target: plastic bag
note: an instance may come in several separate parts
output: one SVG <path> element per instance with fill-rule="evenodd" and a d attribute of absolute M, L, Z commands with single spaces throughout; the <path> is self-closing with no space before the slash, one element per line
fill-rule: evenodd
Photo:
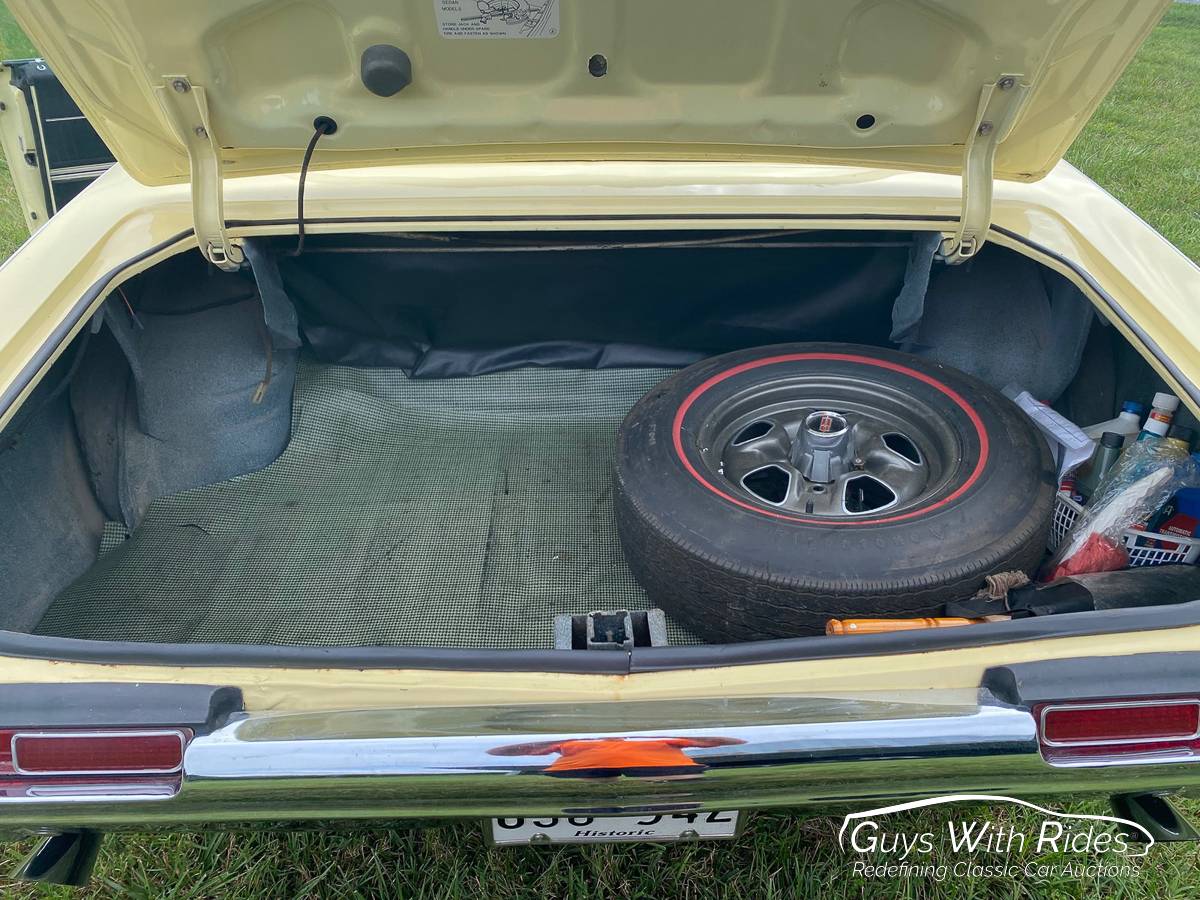
<path fill-rule="evenodd" d="M 1148 436 L 1129 445 L 1100 481 L 1090 499 L 1090 508 L 1100 509 L 1117 494 L 1152 472 L 1165 468 L 1173 470 L 1174 476 L 1182 482 L 1176 487 L 1187 487 L 1186 480 L 1188 475 L 1196 472 L 1196 463 L 1190 458 L 1185 444 L 1155 436 Z"/>
<path fill-rule="evenodd" d="M 1128 558 L 1123 539 L 1126 530 L 1139 528 L 1181 488 L 1200 485 L 1200 465 L 1185 452 L 1181 459 L 1176 453 L 1160 453 L 1151 441 L 1151 446 L 1129 448 L 1135 455 L 1127 462 L 1124 457 L 1112 470 L 1122 469 L 1115 478 L 1105 477 L 1092 502 L 1080 515 L 1056 552 L 1043 569 L 1041 581 L 1050 581 L 1063 576 L 1119 569 L 1127 564 Z"/>

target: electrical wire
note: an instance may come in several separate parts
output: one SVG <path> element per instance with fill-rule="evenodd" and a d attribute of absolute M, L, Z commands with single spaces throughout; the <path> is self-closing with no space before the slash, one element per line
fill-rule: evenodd
<path fill-rule="evenodd" d="M 315 130 L 306 147 L 300 169 L 298 190 L 297 211 L 298 238 L 296 247 L 292 255 L 298 256 L 303 252 L 305 239 L 304 201 L 307 172 L 317 143 L 322 136 L 335 134 L 338 127 L 336 121 L 326 116 L 318 116 L 313 123 Z"/>

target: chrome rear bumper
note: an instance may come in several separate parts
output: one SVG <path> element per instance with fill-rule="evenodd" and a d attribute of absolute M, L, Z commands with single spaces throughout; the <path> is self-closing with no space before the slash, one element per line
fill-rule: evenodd
<path fill-rule="evenodd" d="M 1106 794 L 1200 783 L 1200 767 L 1185 763 L 1057 768 L 1040 757 L 1031 713 L 987 699 L 972 704 L 804 698 L 736 701 L 618 703 L 532 707 L 458 708 L 243 715 L 189 744 L 180 781 L 170 789 L 42 793 L 0 799 L 0 829 L 148 827 L 174 825 L 352 819 L 414 819 L 639 812 L 661 810 L 840 806 L 951 793 L 1024 795 L 1097 792 Z"/>

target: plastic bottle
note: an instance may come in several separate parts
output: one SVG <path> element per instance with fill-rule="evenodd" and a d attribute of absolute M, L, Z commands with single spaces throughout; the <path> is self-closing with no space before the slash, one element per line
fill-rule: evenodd
<path fill-rule="evenodd" d="M 1080 503 L 1084 501 L 1084 496 L 1080 491 L 1077 485 L 1077 479 L 1075 473 L 1070 472 L 1063 476 L 1059 484 L 1059 492 L 1067 495 L 1075 502 Z"/>
<path fill-rule="evenodd" d="M 1171 534 L 1193 538 L 1200 537 L 1200 487 L 1186 487 L 1179 490 L 1149 521 L 1145 530 L 1163 534 Z M 1155 540 L 1151 546 L 1171 552 L 1177 552 L 1180 548 L 1179 544 L 1167 541 Z M 1195 463 L 1200 472 L 1200 451 L 1191 454 L 1191 458 Z"/>
<path fill-rule="evenodd" d="M 1150 521 L 1147 530 L 1164 534 L 1171 534 L 1187 537 L 1200 537 L 1200 488 L 1183 488 L 1177 492 Z M 1178 550 L 1178 544 L 1167 542 L 1155 542 L 1155 546 L 1170 550 Z"/>
<path fill-rule="evenodd" d="M 1119 434 L 1124 437 L 1137 435 L 1142 429 L 1141 421 L 1145 411 L 1144 405 L 1136 401 L 1125 401 L 1122 405 L 1121 413 L 1115 418 L 1089 426 L 1083 429 L 1086 435 L 1094 440 L 1099 440 L 1106 432 Z"/>
<path fill-rule="evenodd" d="M 1095 454 L 1078 472 L 1076 482 L 1079 491 L 1085 497 L 1090 497 L 1103 477 L 1120 456 L 1125 436 L 1119 433 L 1108 431 L 1101 435 Z"/>
<path fill-rule="evenodd" d="M 1192 442 L 1194 441 L 1196 434 L 1195 430 L 1189 427 L 1180 425 L 1172 425 L 1166 436 L 1166 440 L 1181 448 L 1186 452 L 1190 452 Z"/>
<path fill-rule="evenodd" d="M 1174 414 L 1179 406 L 1180 400 L 1173 395 L 1161 392 L 1154 395 L 1151 411 L 1147 418 L 1137 440 L 1141 440 L 1148 435 L 1163 437 L 1168 433 Z"/>

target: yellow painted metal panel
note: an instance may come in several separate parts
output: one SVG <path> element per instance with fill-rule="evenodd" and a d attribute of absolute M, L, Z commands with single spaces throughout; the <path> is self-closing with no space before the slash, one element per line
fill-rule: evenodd
<path fill-rule="evenodd" d="M 37 166 L 28 164 L 27 154 L 35 152 L 36 142 L 32 127 L 32 118 L 24 93 L 11 84 L 11 69 L 0 64 L 0 147 L 6 160 L 26 227 L 32 232 L 45 223 L 49 217 L 40 172 Z"/>
<path fill-rule="evenodd" d="M 1112 656 L 1200 650 L 1199 627 L 1093 637 L 1055 639 L 927 653 L 775 663 L 625 675 L 468 672 L 392 669 L 304 669 L 277 667 L 104 665 L 0 657 L 0 679 L 7 683 L 86 683 L 90 682 L 195 683 L 238 686 L 243 692 L 247 708 L 255 711 L 511 705 L 541 703 L 789 696 L 878 696 L 917 691 L 971 702 L 986 668 L 1022 662 L 1090 656 Z"/>
<path fill-rule="evenodd" d="M 845 0 L 837 2 L 678 0 L 510 0 L 504 4 L 446 0 L 243 0 L 201 3 L 178 0 L 12 0 L 8 5 L 120 161 L 139 181 L 157 184 L 187 178 L 187 156 L 153 94 L 166 77 L 183 76 L 205 89 L 227 176 L 295 170 L 317 115 L 332 115 L 342 127 L 321 142 L 316 167 L 353 167 L 404 160 L 727 159 L 824 162 L 957 173 L 985 84 L 1015 72 L 1029 89 L 1012 131 L 996 152 L 997 175 L 1021 181 L 1041 177 L 1055 164 L 1163 12 L 1170 0 Z M 412 59 L 413 83 L 392 97 L 379 97 L 365 88 L 359 75 L 362 51 L 375 44 L 398 45 Z M 455 37 L 447 25 L 470 28 L 483 9 L 500 7 L 518 20 L 504 37 Z M 531 35 L 520 23 L 532 15 L 555 23 Z M 589 60 L 603 54 L 607 73 L 596 78 Z"/>

